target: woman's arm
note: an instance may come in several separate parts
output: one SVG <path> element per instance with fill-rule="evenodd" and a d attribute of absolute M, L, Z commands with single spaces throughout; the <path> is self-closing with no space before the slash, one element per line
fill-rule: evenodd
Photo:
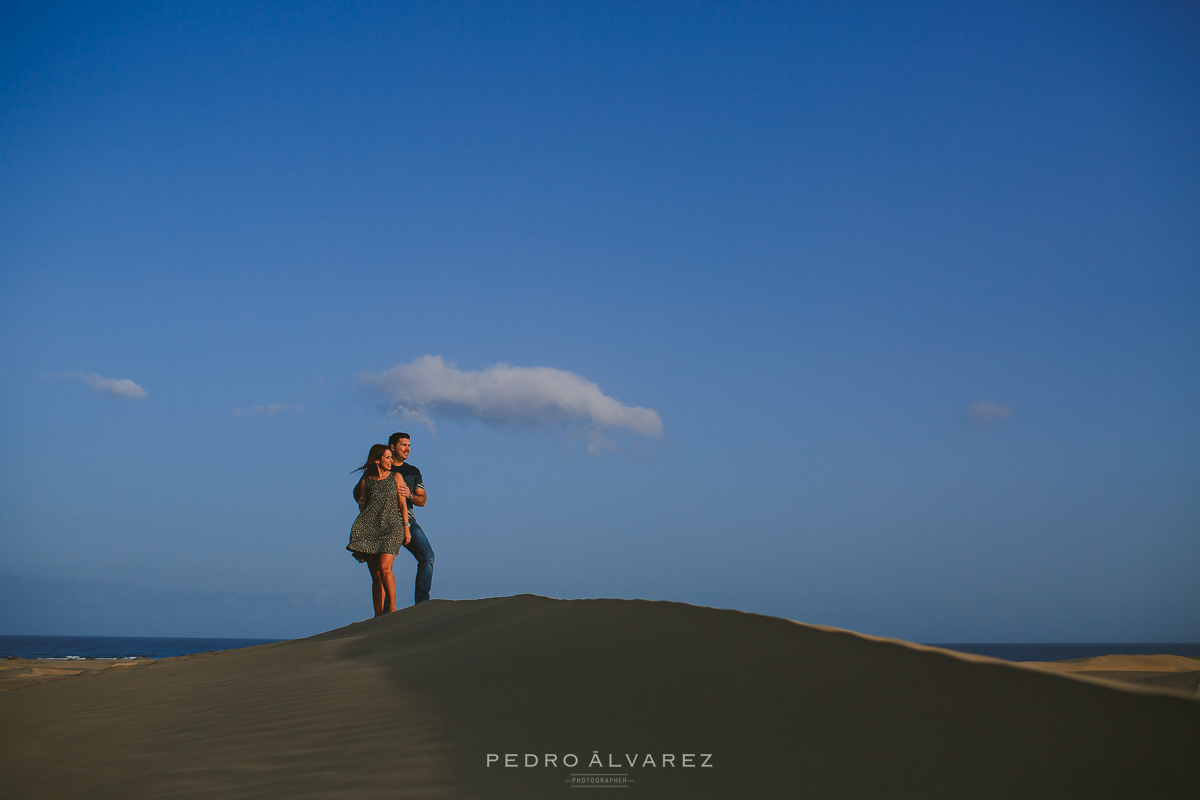
<path fill-rule="evenodd" d="M 403 544 L 406 545 L 410 542 L 411 536 L 408 519 L 408 509 L 406 499 L 408 492 L 407 487 L 399 473 L 397 472 L 393 475 L 397 485 L 397 492 L 400 510 L 404 527 L 404 540 Z"/>

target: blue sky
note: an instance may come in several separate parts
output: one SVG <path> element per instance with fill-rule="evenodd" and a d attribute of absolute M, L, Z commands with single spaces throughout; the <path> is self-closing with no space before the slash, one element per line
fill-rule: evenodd
<path fill-rule="evenodd" d="M 394 429 L 409 429 L 430 496 L 420 519 L 438 555 L 434 597 L 463 598 L 531 592 L 562 597 L 641 597 L 729 607 L 922 641 L 1200 641 L 1200 50 L 1200 13 L 1188 3 L 821 4 L 42 4 L 0 11 L 0 438 L 0 632 L 297 637 L 369 615 L 367 571 L 342 550 L 354 515 L 350 470 Z M 475 382 L 500 365 L 570 372 L 604 399 L 569 409 L 465 400 L 439 384 L 380 389 L 377 377 L 429 355 Z M 622 424 L 624 406 L 653 411 L 663 431 Z M 413 560 L 397 559 L 405 599 Z"/>

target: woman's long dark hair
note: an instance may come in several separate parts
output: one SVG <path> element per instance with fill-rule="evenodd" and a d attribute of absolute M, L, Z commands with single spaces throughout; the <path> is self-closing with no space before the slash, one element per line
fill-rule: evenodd
<path fill-rule="evenodd" d="M 362 472 L 364 478 L 367 477 L 367 470 L 382 458 L 383 454 L 389 450 L 387 444 L 375 444 L 371 446 L 366 463 L 351 472 Z M 379 473 L 377 469 L 376 476 L 378 477 Z"/>

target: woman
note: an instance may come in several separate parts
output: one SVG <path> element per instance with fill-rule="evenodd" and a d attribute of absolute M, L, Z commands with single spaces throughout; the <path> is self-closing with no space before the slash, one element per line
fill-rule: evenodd
<path fill-rule="evenodd" d="M 403 485 L 399 472 L 392 472 L 393 459 L 391 450 L 385 444 L 376 444 L 371 447 L 366 463 L 355 471 L 363 471 L 362 488 L 359 501 L 360 513 L 353 524 L 347 549 L 361 563 L 367 563 L 372 579 L 372 596 L 376 617 L 396 610 L 395 582 L 391 567 L 395 557 L 411 538 L 406 501 L 399 488 Z"/>

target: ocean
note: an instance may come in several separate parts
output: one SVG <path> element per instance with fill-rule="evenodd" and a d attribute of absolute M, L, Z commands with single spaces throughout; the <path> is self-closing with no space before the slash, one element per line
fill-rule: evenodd
<path fill-rule="evenodd" d="M 82 659 L 165 658 L 219 650 L 235 649 L 280 641 L 276 639 L 219 638 L 53 636 L 0 635 L 0 658 L 57 659 Z"/>
<path fill-rule="evenodd" d="M 27 636 L 26 636 L 0 635 L 0 658 L 63 659 L 101 658 L 106 659 L 137 658 L 165 658 L 218 650 L 234 649 L 282 641 L 276 639 L 158 637 Z M 1116 654 L 1168 654 L 1200 658 L 1200 644 L 1174 643 L 931 643 L 930 646 L 1017 662 L 1022 661 L 1053 661 Z"/>

